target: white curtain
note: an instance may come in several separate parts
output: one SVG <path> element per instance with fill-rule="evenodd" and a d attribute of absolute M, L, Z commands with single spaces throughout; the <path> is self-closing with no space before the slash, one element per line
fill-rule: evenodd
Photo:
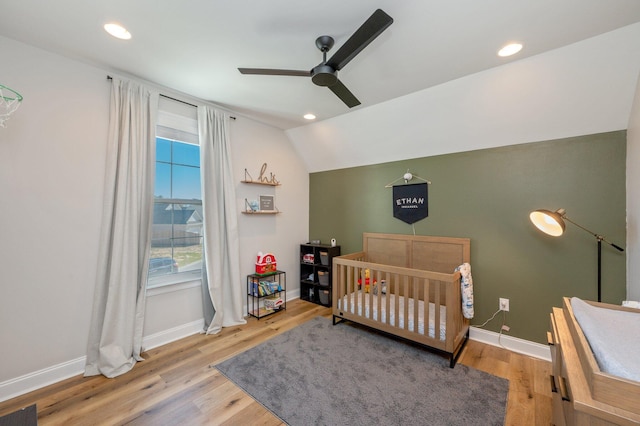
<path fill-rule="evenodd" d="M 228 131 L 229 116 L 208 106 L 198 107 L 198 121 L 201 152 L 201 167 L 204 225 L 205 269 L 203 281 L 207 288 L 213 308 L 213 316 L 209 325 L 205 324 L 206 334 L 214 334 L 220 332 L 221 328 L 245 323 L 243 309 L 246 290 L 240 276 L 239 255 L 239 245 L 234 176 L 232 170 L 232 162 L 229 144 Z"/>
<path fill-rule="evenodd" d="M 102 374 L 107 377 L 115 377 L 129 371 L 141 357 L 146 283 L 150 245 L 155 167 L 155 118 L 159 95 L 136 83 L 112 78 L 109 132 L 106 167 L 104 201 L 99 260 L 85 371 L 86 376 Z"/>

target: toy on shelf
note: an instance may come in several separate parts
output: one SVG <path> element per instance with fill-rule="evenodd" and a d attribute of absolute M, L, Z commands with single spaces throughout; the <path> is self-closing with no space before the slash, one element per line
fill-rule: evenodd
<path fill-rule="evenodd" d="M 283 297 L 275 296 L 276 295 L 268 297 L 264 300 L 264 305 L 266 309 L 274 310 L 278 310 L 284 306 L 284 300 L 281 298 Z"/>
<path fill-rule="evenodd" d="M 255 266 L 256 274 L 259 275 L 267 275 L 275 273 L 277 270 L 277 264 L 276 260 L 275 255 L 269 253 L 263 254 L 262 252 L 258 252 Z"/>

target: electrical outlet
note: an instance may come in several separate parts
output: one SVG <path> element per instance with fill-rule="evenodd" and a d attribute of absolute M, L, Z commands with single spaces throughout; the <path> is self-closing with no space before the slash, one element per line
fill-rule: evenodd
<path fill-rule="evenodd" d="M 499 308 L 500 310 L 508 312 L 509 310 L 509 299 L 503 298 L 499 298 Z"/>

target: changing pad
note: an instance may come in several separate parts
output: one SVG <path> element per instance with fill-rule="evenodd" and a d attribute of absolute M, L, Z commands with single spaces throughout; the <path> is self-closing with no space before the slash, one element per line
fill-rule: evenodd
<path fill-rule="evenodd" d="M 601 371 L 613 375 L 640 382 L 640 359 L 638 355 L 640 351 L 640 313 L 621 311 L 593 306 L 574 296 L 571 300 L 572 310 L 592 350 Z"/>

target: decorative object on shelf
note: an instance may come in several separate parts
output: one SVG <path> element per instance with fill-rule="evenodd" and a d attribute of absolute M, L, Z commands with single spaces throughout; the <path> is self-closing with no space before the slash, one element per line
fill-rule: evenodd
<path fill-rule="evenodd" d="M 624 252 L 623 248 L 606 240 L 604 236 L 593 232 L 574 222 L 567 217 L 565 209 L 561 208 L 554 212 L 542 209 L 536 210 L 530 213 L 530 221 L 541 231 L 552 236 L 561 236 L 565 230 L 565 220 L 594 236 L 597 241 L 597 296 L 598 302 L 601 302 L 601 246 L 603 241 L 615 248 L 619 251 Z"/>
<path fill-rule="evenodd" d="M 259 211 L 274 212 L 278 210 L 275 207 L 274 196 L 270 195 L 260 195 L 259 198 Z"/>
<path fill-rule="evenodd" d="M 276 178 L 275 174 L 271 173 L 270 172 L 268 178 L 266 175 L 267 163 L 263 163 L 257 180 L 255 182 L 252 177 L 249 173 L 245 167 L 245 180 L 242 182 L 249 183 L 256 183 L 269 185 L 276 186 L 280 184 L 280 183 Z"/>
<path fill-rule="evenodd" d="M 337 244 L 335 237 L 334 239 L 333 237 L 330 241 L 332 247 L 335 247 Z"/>
<path fill-rule="evenodd" d="M 260 214 L 267 215 L 281 213 L 274 205 L 273 209 L 267 210 L 262 210 L 260 207 L 260 202 L 257 200 L 249 200 L 245 198 L 245 209 L 240 212 L 246 214 Z"/>
<path fill-rule="evenodd" d="M 255 265 L 256 275 L 266 275 L 275 273 L 277 269 L 277 264 L 276 257 L 272 253 L 268 253 L 264 254 L 262 252 L 258 252 L 256 261 Z"/>
<path fill-rule="evenodd" d="M 14 112 L 18 109 L 22 102 L 23 98 L 19 93 L 12 89 L 3 85 L 0 85 L 0 127 L 6 127 L 5 123 Z"/>
<path fill-rule="evenodd" d="M 275 195 L 259 195 L 257 200 L 249 200 L 245 197 L 245 208 L 240 212 L 246 214 L 276 214 L 280 212 L 275 205 Z M 271 173 L 269 178 L 265 177 L 267 163 L 264 163 L 260 172 L 259 180 L 254 181 L 253 179 L 245 168 L 245 180 L 241 181 L 242 183 L 251 184 L 271 186 L 278 186 L 281 184 L 275 179 L 275 175 Z"/>
<path fill-rule="evenodd" d="M 246 211 L 251 212 L 255 212 L 259 211 L 259 202 L 256 200 L 249 200 L 245 199 L 245 203 Z"/>

